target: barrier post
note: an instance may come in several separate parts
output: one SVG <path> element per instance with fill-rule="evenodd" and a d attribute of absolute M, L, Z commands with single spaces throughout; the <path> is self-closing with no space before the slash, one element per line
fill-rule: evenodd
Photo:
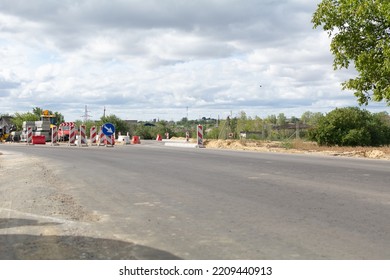
<path fill-rule="evenodd" d="M 112 134 L 111 136 L 107 136 L 105 137 L 106 147 L 113 147 L 114 137 Z"/>
<path fill-rule="evenodd" d="M 58 146 L 59 144 L 57 143 L 58 139 L 58 133 L 57 126 L 53 126 L 51 132 L 51 145 L 54 146 Z"/>
<path fill-rule="evenodd" d="M 106 145 L 104 143 L 106 137 L 105 136 L 103 132 L 102 127 L 100 127 L 98 135 L 98 146 L 102 146 Z"/>
<path fill-rule="evenodd" d="M 69 131 L 69 141 L 68 145 L 70 146 L 74 146 L 75 145 L 76 135 L 76 131 L 75 126 L 70 126 Z"/>
<path fill-rule="evenodd" d="M 33 127 L 29 126 L 27 128 L 27 140 L 26 138 L 27 145 L 33 144 L 32 143 L 32 138 L 33 134 L 32 132 L 32 128 Z"/>
<path fill-rule="evenodd" d="M 86 127 L 85 125 L 81 125 L 80 128 L 80 132 L 78 142 L 79 147 L 84 146 L 89 146 L 87 145 L 86 134 Z"/>
<path fill-rule="evenodd" d="M 203 127 L 202 125 L 198 125 L 197 128 L 197 147 L 200 148 L 204 148 L 203 141 Z"/>
<path fill-rule="evenodd" d="M 97 131 L 96 126 L 92 126 L 90 130 L 90 134 L 91 144 L 92 146 L 96 145 L 96 141 Z"/>

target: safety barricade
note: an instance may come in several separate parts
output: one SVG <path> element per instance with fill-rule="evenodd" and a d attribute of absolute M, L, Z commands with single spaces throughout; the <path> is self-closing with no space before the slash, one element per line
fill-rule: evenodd
<path fill-rule="evenodd" d="M 26 144 L 28 145 L 32 144 L 32 137 L 33 135 L 32 128 L 33 127 L 29 126 L 27 128 L 27 135 Z"/>
<path fill-rule="evenodd" d="M 67 145 L 71 146 L 75 146 L 76 144 L 75 145 L 76 135 L 76 129 L 73 125 L 71 128 L 70 126 L 69 135 L 69 144 Z"/>
<path fill-rule="evenodd" d="M 132 139 L 131 143 L 134 144 L 141 144 L 139 137 L 140 136 L 133 136 Z"/>
<path fill-rule="evenodd" d="M 32 144 L 35 145 L 45 145 L 46 143 L 46 137 L 43 135 L 34 135 L 36 136 L 32 136 Z"/>
<path fill-rule="evenodd" d="M 197 128 L 197 147 L 200 148 L 204 148 L 203 141 L 203 127 L 202 125 L 198 125 Z"/>
<path fill-rule="evenodd" d="M 80 131 L 79 135 L 78 144 L 80 147 L 83 146 L 87 146 L 86 131 L 86 127 L 85 125 L 81 125 L 80 127 Z"/>
<path fill-rule="evenodd" d="M 91 144 L 93 146 L 97 145 L 96 142 L 97 130 L 95 126 L 92 126 L 90 130 L 90 134 Z"/>
<path fill-rule="evenodd" d="M 113 146 L 115 143 L 115 138 L 112 134 L 111 136 L 107 136 L 105 137 L 105 141 L 106 147 L 113 147 Z"/>
<path fill-rule="evenodd" d="M 102 127 L 100 127 L 98 135 L 98 146 L 103 146 L 105 145 L 104 141 L 105 143 L 105 138 L 106 138 L 103 132 Z"/>
<path fill-rule="evenodd" d="M 60 144 L 57 143 L 58 139 L 58 133 L 57 126 L 53 126 L 51 130 L 51 144 L 52 146 L 56 146 Z"/>

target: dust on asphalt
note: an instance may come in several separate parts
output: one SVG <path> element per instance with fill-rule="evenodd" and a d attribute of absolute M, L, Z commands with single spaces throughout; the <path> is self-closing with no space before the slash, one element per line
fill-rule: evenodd
<path fill-rule="evenodd" d="M 58 174 L 58 168 L 46 164 L 44 159 L 12 152 L 2 153 L 0 157 L 0 259 L 99 259 L 177 259 L 179 258 L 167 252 L 134 243 L 128 240 L 115 240 L 112 233 L 96 231 L 95 224 L 104 223 L 103 215 L 86 209 L 71 192 L 72 187 Z"/>

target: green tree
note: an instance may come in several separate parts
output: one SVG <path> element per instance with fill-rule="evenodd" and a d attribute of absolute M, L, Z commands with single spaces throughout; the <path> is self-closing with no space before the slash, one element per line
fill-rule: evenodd
<path fill-rule="evenodd" d="M 280 113 L 277 118 L 277 125 L 282 126 L 282 127 L 286 125 L 287 123 L 287 119 L 284 113 Z"/>
<path fill-rule="evenodd" d="M 56 117 L 56 123 L 57 127 L 62 123 L 66 120 L 65 119 L 64 116 L 60 113 L 59 112 L 55 112 L 54 114 Z"/>
<path fill-rule="evenodd" d="M 322 26 L 332 39 L 331 44 L 331 51 L 334 56 L 334 69 L 348 68 L 351 63 L 353 63 L 358 73 L 356 78 L 343 82 L 343 89 L 353 90 L 359 104 L 368 104 L 369 100 L 378 101 L 386 101 L 390 106 L 390 1 L 378 0 L 323 0 L 319 5 L 312 18 L 313 23 L 315 28 Z"/>
<path fill-rule="evenodd" d="M 37 116 L 36 114 L 29 112 L 25 113 L 15 113 L 13 118 L 12 121 L 18 131 L 22 130 L 22 126 L 24 121 L 38 121 L 40 120 L 40 116 Z"/>
<path fill-rule="evenodd" d="M 317 125 L 317 124 L 321 117 L 323 117 L 323 114 L 319 112 L 314 113 L 310 111 L 307 111 L 303 113 L 301 117 L 301 121 L 304 125 L 305 124 L 313 126 Z"/>
<path fill-rule="evenodd" d="M 126 122 L 115 115 L 112 114 L 101 118 L 101 123 L 98 123 L 101 125 L 108 122 L 108 123 L 112 123 L 115 127 L 115 132 L 116 134 L 120 132 L 121 132 L 122 135 L 127 135 L 125 134 L 129 131 L 129 127 L 127 123 Z"/>
<path fill-rule="evenodd" d="M 43 116 L 43 112 L 44 110 L 42 108 L 36 107 L 34 109 L 33 107 L 32 113 L 38 117 L 39 120 L 41 117 L 42 114 Z"/>
<path fill-rule="evenodd" d="M 316 128 L 311 130 L 309 134 L 310 138 L 315 141 L 320 145 L 326 145 L 330 146 L 334 145 L 345 146 L 371 146 L 390 145 L 390 125 L 383 120 L 380 115 L 372 114 L 366 110 L 362 110 L 356 107 L 349 107 L 347 108 L 340 108 L 332 111 L 320 119 Z"/>
<path fill-rule="evenodd" d="M 267 117 L 265 120 L 266 123 L 271 124 L 275 124 L 277 123 L 277 119 L 276 115 L 273 114 L 268 116 Z"/>

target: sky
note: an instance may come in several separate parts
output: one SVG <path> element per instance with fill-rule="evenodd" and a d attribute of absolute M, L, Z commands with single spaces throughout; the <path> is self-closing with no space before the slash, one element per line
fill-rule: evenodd
<path fill-rule="evenodd" d="M 356 74 L 353 69 L 334 71 L 329 37 L 321 28 L 313 29 L 311 18 L 320 0 L 79 0 L 0 0 L 0 114 L 9 114 L 29 112 L 35 107 L 62 113 L 67 121 L 82 120 L 87 106 L 89 119 L 100 119 L 106 109 L 106 115 L 113 114 L 123 119 L 140 120 L 164 119 L 169 120 L 208 118 L 225 118 L 229 115 L 236 116 L 243 110 L 249 116 L 265 117 L 272 114 L 299 117 L 306 111 L 327 113 L 337 107 L 358 106 L 357 101 L 352 92 L 342 90 L 341 83 Z M 376 103 L 364 108 L 373 112 L 390 111 L 384 103 Z"/>

